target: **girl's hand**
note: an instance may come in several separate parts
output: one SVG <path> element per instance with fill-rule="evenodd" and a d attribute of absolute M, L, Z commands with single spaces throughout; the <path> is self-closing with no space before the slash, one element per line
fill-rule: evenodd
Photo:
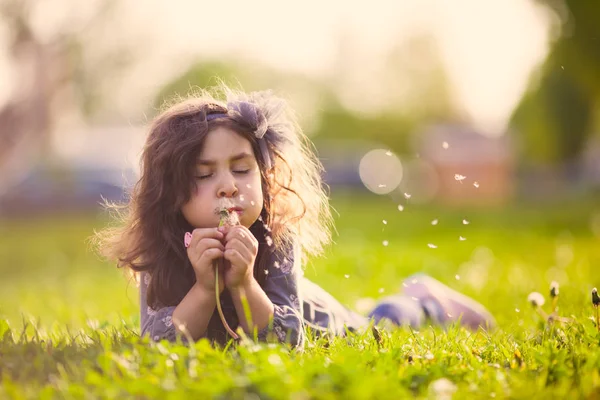
<path fill-rule="evenodd" d="M 253 277 L 254 264 L 258 250 L 258 241 L 248 229 L 242 225 L 238 225 L 230 227 L 222 227 L 218 229 L 225 234 L 225 245 L 224 258 L 230 265 L 225 270 L 225 286 L 230 289 L 234 289 L 251 281 Z"/>
<path fill-rule="evenodd" d="M 222 242 L 224 235 L 215 228 L 207 228 L 205 229 L 195 229 L 191 234 L 191 239 L 187 233 L 184 242 L 187 247 L 187 255 L 194 269 L 196 277 L 196 284 L 208 292 L 215 293 L 215 277 L 213 265 L 213 261 L 223 257 L 225 248 Z M 219 294 L 223 291 L 224 287 L 223 282 L 223 268 L 219 268 Z"/>

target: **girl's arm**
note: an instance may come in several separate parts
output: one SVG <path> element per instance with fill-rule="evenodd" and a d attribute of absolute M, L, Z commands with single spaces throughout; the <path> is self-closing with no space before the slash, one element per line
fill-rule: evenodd
<path fill-rule="evenodd" d="M 274 305 L 255 279 L 252 276 L 251 279 L 244 284 L 236 288 L 231 288 L 230 291 L 232 298 L 240 324 L 246 333 L 253 334 L 254 329 L 261 330 L 268 326 L 274 314 Z M 246 301 L 250 318 L 248 320 L 243 302 Z"/>
<path fill-rule="evenodd" d="M 141 336 L 149 335 L 152 340 L 157 341 L 164 339 L 171 341 L 176 341 L 178 330 L 178 325 L 183 323 L 189 335 L 195 340 L 205 335 L 209 321 L 216 306 L 214 294 L 207 294 L 200 288 L 195 285 L 193 286 L 179 305 L 161 308 L 158 310 L 152 310 L 147 304 L 146 295 L 150 277 L 146 272 L 142 272 L 140 276 L 140 310 Z M 188 337 L 184 334 L 182 338 L 184 340 Z"/>
<path fill-rule="evenodd" d="M 195 341 L 204 336 L 207 330 L 208 325 L 216 306 L 215 294 L 208 292 L 200 285 L 194 284 L 183 299 L 175 308 L 173 312 L 172 318 L 175 323 L 177 331 L 184 334 L 180 329 L 180 325 L 184 326 L 186 331 Z"/>

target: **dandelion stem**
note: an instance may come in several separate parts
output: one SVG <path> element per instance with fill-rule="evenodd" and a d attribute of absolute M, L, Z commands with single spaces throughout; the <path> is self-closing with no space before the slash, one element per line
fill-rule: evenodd
<path fill-rule="evenodd" d="M 230 336 L 237 340 L 240 337 L 231 329 L 226 320 L 223 313 L 220 300 L 219 280 L 218 267 L 222 263 L 222 259 L 213 261 L 215 280 L 215 286 L 216 304 L 219 315 L 222 322 L 226 330 Z"/>
<path fill-rule="evenodd" d="M 596 326 L 599 333 L 600 331 L 600 315 L 599 306 L 595 305 L 594 308 L 595 308 L 596 318 Z"/>

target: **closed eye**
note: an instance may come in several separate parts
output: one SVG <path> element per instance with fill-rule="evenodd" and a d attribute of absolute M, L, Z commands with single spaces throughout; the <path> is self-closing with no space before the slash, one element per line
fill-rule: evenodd
<path fill-rule="evenodd" d="M 196 180 L 197 179 L 201 180 L 209 178 L 214 174 L 208 174 L 204 175 L 196 176 Z"/>
<path fill-rule="evenodd" d="M 232 171 L 235 173 L 242 174 L 246 174 L 250 172 L 250 169 L 245 169 L 247 170 L 240 170 Z"/>

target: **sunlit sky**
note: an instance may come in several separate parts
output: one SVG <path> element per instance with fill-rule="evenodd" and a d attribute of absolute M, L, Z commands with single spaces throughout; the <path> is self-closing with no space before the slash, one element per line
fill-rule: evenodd
<path fill-rule="evenodd" d="M 472 117 L 474 122 L 493 132 L 501 130 L 524 89 L 531 71 L 543 60 L 548 51 L 549 25 L 545 11 L 531 0 L 373 0 L 366 2 L 307 0 L 300 2 L 265 0 L 218 2 L 173 0 L 123 0 L 117 25 L 124 34 L 147 38 L 135 72 L 115 94 L 117 103 L 140 113 L 159 86 L 185 67 L 185 61 L 204 56 L 211 57 L 240 55 L 274 67 L 319 76 L 335 74 L 335 57 L 341 34 L 350 34 L 362 62 L 356 68 L 358 75 L 364 73 L 363 81 L 368 82 L 370 72 L 384 61 L 383 54 L 398 40 L 420 33 L 431 33 L 438 40 L 441 53 L 459 103 Z M 10 74 L 1 74 L 0 79 L 0 92 L 5 92 L 10 86 Z M 43 16 L 48 19 L 49 11 L 61 15 L 60 7 L 52 7 Z"/>

